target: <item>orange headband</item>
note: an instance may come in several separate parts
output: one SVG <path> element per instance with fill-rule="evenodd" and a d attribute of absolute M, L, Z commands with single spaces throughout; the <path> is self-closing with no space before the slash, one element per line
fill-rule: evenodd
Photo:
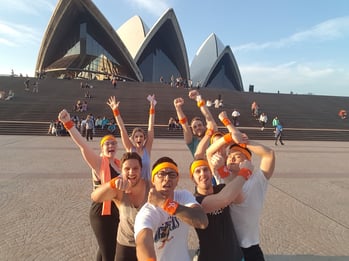
<path fill-rule="evenodd" d="M 234 146 L 230 149 L 230 153 L 233 151 L 231 150 L 235 150 L 240 152 L 244 154 L 248 160 L 251 160 L 251 154 L 245 149 L 239 146 Z"/>
<path fill-rule="evenodd" d="M 108 140 L 116 141 L 116 138 L 112 135 L 105 135 L 101 140 L 100 142 L 100 146 L 103 146 L 104 142 Z"/>
<path fill-rule="evenodd" d="M 192 177 L 194 172 L 196 168 L 201 166 L 205 166 L 209 167 L 209 165 L 207 161 L 205 160 L 196 160 L 191 164 L 190 171 L 190 176 Z"/>
<path fill-rule="evenodd" d="M 154 175 L 162 169 L 167 168 L 168 168 L 172 169 L 178 173 L 178 169 L 176 165 L 172 163 L 168 162 L 164 162 L 159 164 L 152 170 L 152 182 L 154 179 Z"/>

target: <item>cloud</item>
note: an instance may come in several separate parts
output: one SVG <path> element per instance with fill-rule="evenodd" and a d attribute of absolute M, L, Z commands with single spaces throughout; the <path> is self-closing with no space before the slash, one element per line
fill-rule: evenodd
<path fill-rule="evenodd" d="M 270 49 L 271 48 L 280 48 L 296 44 L 297 43 L 309 41 L 327 41 L 335 39 L 348 35 L 349 31 L 349 16 L 328 20 L 313 27 L 308 30 L 296 33 L 286 38 L 283 38 L 276 41 L 272 41 L 263 43 L 249 43 L 238 46 L 233 47 L 234 52 L 245 51 Z"/>
<path fill-rule="evenodd" d="M 1 44 L 9 46 L 17 46 L 25 44 L 36 44 L 40 41 L 37 39 L 40 39 L 40 35 L 37 31 L 32 28 L 25 25 L 18 24 L 12 23 L 5 21 L 0 20 L 0 40 L 1 38 L 0 43 Z"/>
<path fill-rule="evenodd" d="M 24 14 L 40 16 L 44 10 L 50 10 L 50 11 L 54 10 L 56 4 L 56 0 L 37 0 L 33 1 L 29 0 L 18 0 L 12 1 L 4 0 L 0 0 L 0 5 L 3 13 L 4 11 L 13 12 L 20 15 L 20 14 Z"/>
<path fill-rule="evenodd" d="M 163 14 L 165 10 L 166 10 L 171 6 L 168 2 L 167 0 L 127 0 L 128 2 L 129 3 L 135 6 L 140 9 L 144 9 L 153 15 L 154 15 L 157 17 L 158 17 Z"/>

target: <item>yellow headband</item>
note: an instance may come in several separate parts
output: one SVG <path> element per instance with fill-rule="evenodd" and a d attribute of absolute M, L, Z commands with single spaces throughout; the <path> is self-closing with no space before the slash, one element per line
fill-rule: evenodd
<path fill-rule="evenodd" d="M 251 160 L 251 154 L 245 149 L 239 146 L 234 146 L 230 149 L 230 153 L 234 150 L 238 151 L 245 155 L 248 160 Z"/>
<path fill-rule="evenodd" d="M 201 166 L 205 166 L 209 167 L 209 165 L 207 161 L 205 160 L 196 160 L 191 164 L 190 171 L 190 176 L 192 177 L 194 172 L 196 168 Z"/>
<path fill-rule="evenodd" d="M 100 144 L 100 146 L 104 146 L 102 145 L 106 142 L 105 141 L 109 140 L 116 141 L 116 138 L 112 135 L 106 135 L 101 139 Z"/>
<path fill-rule="evenodd" d="M 167 168 L 168 168 L 172 169 L 178 173 L 178 169 L 176 165 L 172 163 L 168 162 L 164 162 L 159 164 L 152 170 L 152 182 L 154 179 L 154 175 L 162 169 Z"/>

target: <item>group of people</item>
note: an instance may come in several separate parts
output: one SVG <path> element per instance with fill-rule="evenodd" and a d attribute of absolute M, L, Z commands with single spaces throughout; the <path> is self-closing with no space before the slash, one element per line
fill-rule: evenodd
<path fill-rule="evenodd" d="M 58 117 L 80 150 L 83 157 L 91 169 L 93 183 L 92 202 L 90 212 L 90 221 L 99 246 L 96 260 L 139 260 L 143 261 L 160 260 L 169 261 L 173 260 L 190 261 L 187 243 L 190 226 L 195 228 L 199 239 L 199 248 L 196 255 L 199 261 L 212 260 L 264 260 L 263 253 L 259 245 L 259 220 L 269 180 L 273 174 L 275 163 L 275 156 L 273 150 L 259 143 L 250 140 L 233 125 L 224 111 L 219 114 L 219 119 L 227 129 L 227 133 L 218 132 L 217 125 L 203 99 L 197 90 L 191 90 L 188 95 L 197 105 L 205 119 L 194 117 L 189 124 L 183 110 L 185 100 L 181 97 L 174 99 L 174 106 L 181 126 L 183 130 L 184 140 L 193 157 L 188 163 L 189 175 L 193 182 L 194 193 L 177 188 L 180 176 L 178 164 L 172 158 L 165 156 L 158 159 L 151 165 L 151 153 L 154 140 L 154 128 L 156 99 L 154 95 L 148 97 L 150 105 L 147 132 L 140 128 L 135 128 L 129 137 L 119 110 L 120 103 L 114 95 L 108 99 L 107 103 L 112 111 L 119 130 L 124 151 L 120 160 L 116 158 L 118 143 L 114 135 L 105 135 L 100 142 L 100 152 L 96 152 L 77 130 L 68 112 L 62 109 Z M 260 167 L 254 167 L 251 161 L 252 153 L 260 157 Z"/>

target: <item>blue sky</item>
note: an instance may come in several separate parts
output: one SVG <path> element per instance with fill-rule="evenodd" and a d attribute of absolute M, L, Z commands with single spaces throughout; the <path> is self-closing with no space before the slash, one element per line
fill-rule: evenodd
<path fill-rule="evenodd" d="M 199 0 L 95 0 L 93 1 L 114 28 L 117 29 L 132 16 L 139 15 L 148 26 L 152 27 L 155 23 L 168 8 L 173 8 L 182 31 L 190 63 L 201 45 L 211 33 L 215 33 L 224 45 L 230 45 L 239 67 L 245 90 L 252 83 L 255 87 L 255 91 L 307 94 L 349 96 L 349 0 L 247 0 L 243 1 L 227 0 L 204 1 Z M 0 74 L 10 74 L 12 68 L 17 73 L 33 75 L 42 37 L 58 0 L 0 0 Z"/>

